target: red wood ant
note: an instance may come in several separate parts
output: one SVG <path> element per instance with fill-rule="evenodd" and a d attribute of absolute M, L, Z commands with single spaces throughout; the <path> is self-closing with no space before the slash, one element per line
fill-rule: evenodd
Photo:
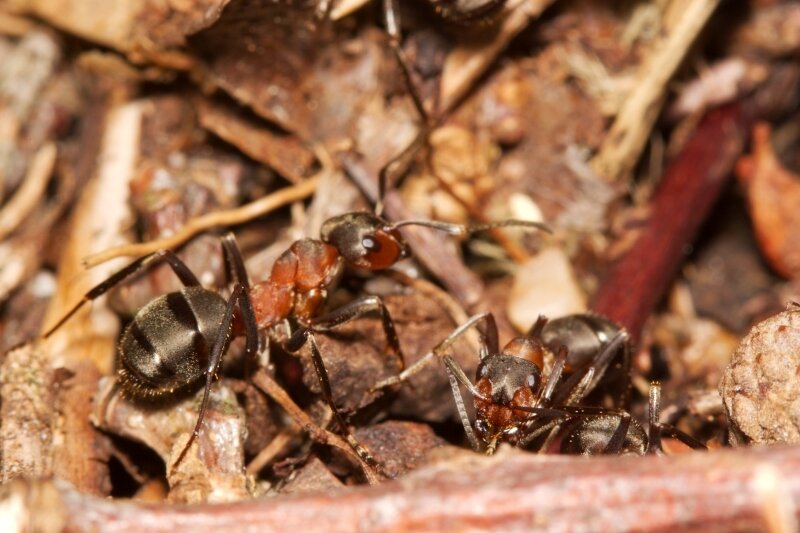
<path fill-rule="evenodd" d="M 403 356 L 391 317 L 380 298 L 373 296 L 364 297 L 325 314 L 318 314 L 329 290 L 339 278 L 345 265 L 368 270 L 387 269 L 410 253 L 398 229 L 410 225 L 426 226 L 455 235 L 464 235 L 497 227 L 518 226 L 548 229 L 540 223 L 511 220 L 473 226 L 456 225 L 437 221 L 411 220 L 393 223 L 369 212 L 352 212 L 331 218 L 322 225 L 320 239 L 302 239 L 295 242 L 276 261 L 268 278 L 250 287 L 240 250 L 231 232 L 221 238 L 228 278 L 233 282 L 227 300 L 218 293 L 202 287 L 190 269 L 171 250 L 160 250 L 137 259 L 93 288 L 43 336 L 48 337 L 70 318 L 83 304 L 99 297 L 121 282 L 166 261 L 184 286 L 181 290 L 157 297 L 138 312 L 121 337 L 117 368 L 118 385 L 131 396 L 142 399 L 168 397 L 196 386 L 205 378 L 204 394 L 194 429 L 173 467 L 179 464 L 199 433 L 208 405 L 210 388 L 232 337 L 245 335 L 245 360 L 252 360 L 259 349 L 259 330 L 269 330 L 288 319 L 293 319 L 299 327 L 284 345 L 290 353 L 297 351 L 308 340 L 324 399 L 328 403 L 339 426 L 361 458 L 374 467 L 374 461 L 355 441 L 334 403 L 328 376 L 314 335 L 315 331 L 329 329 L 369 313 L 379 313 L 387 340 L 387 352 L 398 360 L 398 368 L 403 369 Z"/>
<path fill-rule="evenodd" d="M 650 396 L 649 436 L 629 413 L 622 410 L 580 405 L 587 395 L 597 387 L 615 359 L 621 359 L 626 366 L 630 351 L 626 332 L 611 321 L 595 315 L 573 315 L 550 321 L 541 317 L 526 335 L 515 337 L 499 351 L 496 323 L 491 313 L 481 313 L 470 318 L 413 365 L 394 377 L 380 382 L 374 389 L 381 389 L 404 381 L 417 372 L 430 360 L 437 357 L 442 360 L 449 377 L 456 406 L 468 440 L 474 450 L 492 454 L 501 441 L 522 447 L 545 446 L 565 423 L 568 427 L 562 438 L 561 451 L 565 453 L 595 454 L 600 453 L 655 453 L 661 450 L 660 436 L 665 433 L 695 448 L 705 448 L 701 443 L 674 427 L 659 423 L 660 386 L 654 384 Z M 486 326 L 482 333 L 476 381 L 472 383 L 449 352 L 450 346 L 469 329 L 481 322 Z M 473 397 L 476 413 L 474 432 L 466 410 L 460 386 L 465 387 Z M 548 376 L 542 376 L 546 357 L 555 360 Z"/>

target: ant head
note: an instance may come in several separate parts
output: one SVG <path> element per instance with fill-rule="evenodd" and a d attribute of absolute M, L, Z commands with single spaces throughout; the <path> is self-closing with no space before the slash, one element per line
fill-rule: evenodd
<path fill-rule="evenodd" d="M 321 227 L 321 240 L 335 247 L 347 263 L 357 267 L 372 270 L 380 270 L 390 267 L 407 254 L 406 246 L 398 232 L 386 221 L 376 215 L 366 212 L 352 212 L 328 219 Z"/>
<path fill-rule="evenodd" d="M 490 444 L 495 441 L 503 441 L 515 444 L 520 437 L 520 428 L 530 416 L 528 412 L 519 410 L 514 408 L 530 408 L 535 407 L 541 392 L 542 378 L 541 368 L 537 364 L 527 360 L 508 355 L 498 354 L 484 359 L 478 366 L 476 387 L 487 399 L 475 398 L 476 414 L 475 428 L 478 435 L 483 441 Z"/>
<path fill-rule="evenodd" d="M 531 400 L 535 400 L 539 395 L 542 383 L 542 374 L 541 367 L 534 362 L 514 356 L 501 354 L 485 359 L 479 364 L 477 372 L 478 380 L 477 386 L 480 390 L 488 384 L 491 392 L 490 397 L 493 404 L 511 407 L 515 405 L 523 405 Z"/>

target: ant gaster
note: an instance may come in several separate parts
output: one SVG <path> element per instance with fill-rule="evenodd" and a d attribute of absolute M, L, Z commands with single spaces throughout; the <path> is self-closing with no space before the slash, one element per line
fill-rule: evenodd
<path fill-rule="evenodd" d="M 167 263 L 185 287 L 180 290 L 157 297 L 140 310 L 125 330 L 120 341 L 117 377 L 123 391 L 136 398 L 166 397 L 198 385 L 205 377 L 204 393 L 194 430 L 172 467 L 179 465 L 198 434 L 208 406 L 210 389 L 231 338 L 242 335 L 246 337 L 245 358 L 252 361 L 258 350 L 258 331 L 270 329 L 287 319 L 293 318 L 299 327 L 284 345 L 292 353 L 308 341 L 324 399 L 328 403 L 341 430 L 362 459 L 374 465 L 374 460 L 355 442 L 334 403 L 329 381 L 313 331 L 329 329 L 369 313 L 379 312 L 387 342 L 387 351 L 398 360 L 398 368 L 403 369 L 403 357 L 392 320 L 380 298 L 373 296 L 364 297 L 323 315 L 317 315 L 332 285 L 336 283 L 345 264 L 368 270 L 384 270 L 409 254 L 398 228 L 409 225 L 421 225 L 458 235 L 504 226 L 523 226 L 547 229 L 540 223 L 510 220 L 490 224 L 467 226 L 424 220 L 392 223 L 369 212 L 352 212 L 331 218 L 322 225 L 321 239 L 302 239 L 295 242 L 277 259 L 268 278 L 250 287 L 242 256 L 232 234 L 228 233 L 221 239 L 226 268 L 232 287 L 227 300 L 218 293 L 202 287 L 197 278 L 176 254 L 169 250 L 160 250 L 137 259 L 93 288 L 43 336 L 48 337 L 70 318 L 83 304 L 99 297 L 121 282 L 158 264 Z"/>
<path fill-rule="evenodd" d="M 451 384 L 454 400 L 467 437 L 473 449 L 493 453 L 500 441 L 525 448 L 537 443 L 544 448 L 562 425 L 568 426 L 561 445 L 561 452 L 586 454 L 607 453 L 657 453 L 660 449 L 660 435 L 664 433 L 679 439 L 695 448 L 705 448 L 702 444 L 675 428 L 659 423 L 660 387 L 654 384 L 650 397 L 650 437 L 626 411 L 579 404 L 599 383 L 615 358 L 629 358 L 628 338 L 624 330 L 605 318 L 593 315 L 572 315 L 549 322 L 541 317 L 528 334 L 512 339 L 502 350 L 498 349 L 497 330 L 493 316 L 487 312 L 474 316 L 457 328 L 419 361 L 396 376 L 380 382 L 375 388 L 384 388 L 404 381 L 417 372 L 430 360 L 437 357 L 443 361 Z M 473 385 L 448 350 L 468 329 L 481 322 L 486 324 L 481 340 L 480 359 Z M 474 398 L 476 417 L 473 431 L 459 386 L 465 387 Z M 546 378 L 543 370 L 546 357 L 555 361 Z"/>

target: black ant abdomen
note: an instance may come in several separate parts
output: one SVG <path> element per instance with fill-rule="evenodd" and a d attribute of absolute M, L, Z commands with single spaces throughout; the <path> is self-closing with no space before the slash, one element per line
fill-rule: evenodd
<path fill-rule="evenodd" d="M 579 418 L 575 421 L 561 441 L 560 452 L 565 454 L 586 455 L 598 455 L 607 453 L 607 446 L 613 435 L 619 428 L 621 421 L 620 417 L 610 414 Z M 649 441 L 647 433 L 637 421 L 631 418 L 622 442 L 614 452 L 622 455 L 626 454 L 643 455 L 648 451 Z"/>
<path fill-rule="evenodd" d="M 212 348 L 222 326 L 219 318 L 225 314 L 226 302 L 219 294 L 198 286 L 189 286 L 179 291 L 157 297 L 139 311 L 123 333 L 119 344 L 118 381 L 123 391 L 137 398 L 154 399 L 170 396 L 177 392 L 195 387 L 206 373 Z"/>

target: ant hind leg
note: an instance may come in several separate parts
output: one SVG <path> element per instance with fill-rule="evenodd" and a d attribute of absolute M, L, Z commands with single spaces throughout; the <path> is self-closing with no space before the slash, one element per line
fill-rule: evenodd
<path fill-rule="evenodd" d="M 42 336 L 46 338 L 56 331 L 68 320 L 86 303 L 98 298 L 116 286 L 134 275 L 164 262 L 168 264 L 182 283 L 186 286 L 196 286 L 200 285 L 199 281 L 184 262 L 172 251 L 166 248 L 138 258 L 88 291 L 80 301 L 73 307 L 54 325 L 45 332 Z"/>

